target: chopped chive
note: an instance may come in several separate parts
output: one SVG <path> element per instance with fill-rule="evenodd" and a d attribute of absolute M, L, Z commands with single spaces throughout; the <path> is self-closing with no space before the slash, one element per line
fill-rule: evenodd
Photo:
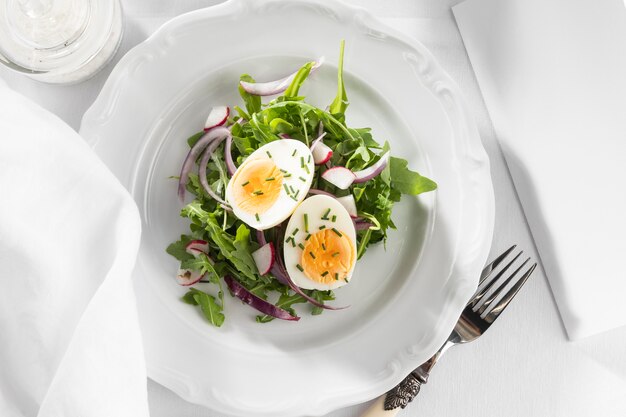
<path fill-rule="evenodd" d="M 305 248 L 303 244 L 301 242 L 300 244 L 299 242 L 298 247 L 303 250 Z"/>
<path fill-rule="evenodd" d="M 301 167 L 304 167 L 305 166 L 304 157 L 300 157 L 301 165 Z"/>
<path fill-rule="evenodd" d="M 287 173 L 287 171 L 283 169 L 278 169 L 283 173 Z"/>
<path fill-rule="evenodd" d="M 337 252 L 334 252 L 332 255 L 332 257 L 335 257 L 339 255 L 341 253 Z"/>
<path fill-rule="evenodd" d="M 289 173 L 287 173 L 282 176 L 285 178 L 291 177 L 291 174 Z"/>
<path fill-rule="evenodd" d="M 326 250 L 326 247 L 324 243 L 321 244 L 323 245 L 321 245 L 324 251 Z"/>
<path fill-rule="evenodd" d="M 244 187 L 250 183 L 250 181 L 247 181 L 243 183 L 242 182 L 241 186 Z"/>
<path fill-rule="evenodd" d="M 328 216 L 331 211 L 331 210 L 332 209 L 328 208 L 324 215 L 323 214 L 322 218 L 327 218 Z"/>
<path fill-rule="evenodd" d="M 296 155 L 297 151 L 295 148 L 294 150 L 291 156 L 292 156 L 292 157 Z"/>
<path fill-rule="evenodd" d="M 258 213 L 255 213 L 255 217 L 257 221 L 260 221 L 260 218 Z"/>
<path fill-rule="evenodd" d="M 252 193 L 255 195 L 263 195 L 264 193 L 260 190 L 256 190 Z"/>
<path fill-rule="evenodd" d="M 326 228 L 326 226 L 325 225 L 321 225 L 320 227 L 319 225 L 319 230 L 322 230 Z"/>
<path fill-rule="evenodd" d="M 335 273 L 334 275 L 334 279 L 337 280 L 339 280 L 338 275 L 338 273 Z"/>
<path fill-rule="evenodd" d="M 306 179 L 302 177 L 299 177 L 299 178 L 302 182 L 306 182 Z"/>
<path fill-rule="evenodd" d="M 305 238 L 305 241 L 308 241 L 310 239 L 311 235 L 312 234 L 308 234 Z"/>
<path fill-rule="evenodd" d="M 334 214 L 331 219 L 332 222 L 335 222 L 337 218 L 336 214 L 335 216 Z"/>
<path fill-rule="evenodd" d="M 332 231 L 340 237 L 342 237 L 343 236 L 341 232 L 339 232 L 336 228 L 332 228 Z"/>
<path fill-rule="evenodd" d="M 291 191 L 291 193 L 295 193 L 295 189 L 290 185 L 289 187 Z"/>
<path fill-rule="evenodd" d="M 299 193 L 300 190 L 299 189 L 295 191 L 297 192 L 294 194 L 294 197 L 297 197 Z"/>
<path fill-rule="evenodd" d="M 301 265 L 300 264 L 296 264 L 296 268 L 300 270 L 302 272 L 304 271 Z"/>
<path fill-rule="evenodd" d="M 297 203 L 298 199 L 292 195 L 290 195 L 290 199 L 291 198 L 295 201 L 296 201 Z"/>
<path fill-rule="evenodd" d="M 272 156 L 270 152 L 268 151 L 266 151 L 266 155 L 267 154 L 269 158 L 272 158 Z"/>
<path fill-rule="evenodd" d="M 324 277 L 330 273 L 328 271 L 324 271 L 321 275 L 323 277 Z"/>
<path fill-rule="evenodd" d="M 297 234 L 299 230 L 298 228 L 295 228 L 292 233 L 292 236 Z"/>
<path fill-rule="evenodd" d="M 309 253 L 312 258 L 315 259 L 316 259 L 316 258 L 315 254 L 311 251 Z"/>
<path fill-rule="evenodd" d="M 274 181 L 275 179 L 275 177 L 269 177 L 264 180 L 266 181 Z"/>
<path fill-rule="evenodd" d="M 295 241 L 292 237 L 291 239 L 291 243 L 292 247 L 296 247 Z"/>
<path fill-rule="evenodd" d="M 311 155 L 309 155 L 307 161 L 307 163 L 310 163 L 311 159 Z"/>
<path fill-rule="evenodd" d="M 304 222 L 305 232 L 307 233 L 309 232 L 308 227 L 308 214 L 306 213 L 304 213 L 303 218 L 304 218 Z"/>
<path fill-rule="evenodd" d="M 283 183 L 284 188 L 287 194 L 291 194 L 290 193 L 289 189 L 286 183 Z"/>
<path fill-rule="evenodd" d="M 347 284 L 349 281 L 347 277 L 345 277 L 344 280 Z"/>
<path fill-rule="evenodd" d="M 310 171 L 307 165 L 304 165 L 303 167 L 307 173 L 308 174 L 310 174 Z"/>

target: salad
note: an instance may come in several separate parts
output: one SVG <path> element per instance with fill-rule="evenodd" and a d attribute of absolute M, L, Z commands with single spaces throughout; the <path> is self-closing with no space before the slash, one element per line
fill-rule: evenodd
<path fill-rule="evenodd" d="M 190 220 L 190 232 L 168 246 L 167 252 L 181 262 L 176 281 L 190 290 L 181 298 L 184 302 L 198 307 L 209 322 L 218 327 L 225 321 L 224 304 L 225 285 L 230 294 L 258 311 L 256 321 L 262 323 L 277 319 L 296 321 L 300 318 L 294 308 L 294 304 L 307 303 L 313 315 L 344 308 L 328 302 L 335 300 L 334 290 L 351 283 L 356 261 L 363 257 L 370 245 L 386 241 L 388 229 L 393 228 L 392 210 L 403 194 L 416 195 L 437 189 L 433 181 L 408 168 L 407 160 L 392 156 L 388 142 L 381 143 L 373 139 L 370 128 L 350 128 L 346 122 L 346 111 L 349 105 L 343 78 L 344 43 L 342 40 L 338 68 L 337 95 L 325 110 L 308 104 L 299 91 L 305 80 L 322 64 L 321 60 L 308 62 L 284 79 L 268 82 L 257 82 L 248 74 L 242 74 L 238 88 L 244 106 L 217 106 L 211 110 L 203 130 L 188 138 L 189 151 L 183 163 L 179 177 L 178 196 L 183 202 L 188 192 L 195 198 L 181 209 L 181 215 Z M 272 100 L 261 100 L 265 96 L 273 96 Z"/>

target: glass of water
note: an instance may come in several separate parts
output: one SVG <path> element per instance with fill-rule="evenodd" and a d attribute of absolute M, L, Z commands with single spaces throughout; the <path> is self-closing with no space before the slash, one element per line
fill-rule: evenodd
<path fill-rule="evenodd" d="M 121 6 L 119 0 L 0 0 L 0 63 L 42 82 L 61 84 L 76 83 L 87 79 L 96 74 L 114 55 L 121 40 L 123 28 Z"/>

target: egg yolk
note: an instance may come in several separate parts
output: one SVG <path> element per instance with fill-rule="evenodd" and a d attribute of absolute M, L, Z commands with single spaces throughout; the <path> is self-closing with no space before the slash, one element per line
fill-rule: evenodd
<path fill-rule="evenodd" d="M 276 201 L 279 197 L 282 186 L 283 176 L 281 172 L 271 159 L 255 159 L 243 164 L 232 179 L 234 181 L 233 190 L 234 203 L 241 209 L 251 214 L 261 214 L 268 210 Z"/>
<path fill-rule="evenodd" d="M 334 229 L 324 229 L 313 234 L 305 243 L 301 258 L 301 263 L 303 271 L 308 278 L 319 283 L 330 284 L 338 280 L 345 280 L 355 261 L 355 257 L 353 244 L 346 234 Z"/>

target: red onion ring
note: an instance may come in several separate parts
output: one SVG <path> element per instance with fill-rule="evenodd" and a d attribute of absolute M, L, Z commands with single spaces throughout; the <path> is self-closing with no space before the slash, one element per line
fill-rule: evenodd
<path fill-rule="evenodd" d="M 228 205 L 228 203 L 215 193 L 211 188 L 208 183 L 207 176 L 207 167 L 209 159 L 216 149 L 226 138 L 222 137 L 214 140 L 208 145 L 203 155 L 199 165 L 199 176 L 200 182 L 203 187 L 208 194 L 214 199 L 218 202 L 222 204 Z"/>
<path fill-rule="evenodd" d="M 233 176 L 237 168 L 232 158 L 232 154 L 231 150 L 232 146 L 232 135 L 230 135 L 226 138 L 225 149 L 224 147 L 225 158 L 225 162 L 228 172 L 231 177 Z"/>
<path fill-rule="evenodd" d="M 179 179 L 178 192 L 178 196 L 181 202 L 184 202 L 185 192 L 186 194 L 186 188 L 189 178 L 189 174 L 195 161 L 201 152 L 212 142 L 216 139 L 222 137 L 226 137 L 230 135 L 230 131 L 226 127 L 218 126 L 207 131 L 189 151 L 182 165 Z"/>
<path fill-rule="evenodd" d="M 317 144 L 323 139 L 327 132 L 323 132 L 312 142 L 310 147 L 310 151 L 313 151 Z"/>
<path fill-rule="evenodd" d="M 283 320 L 293 321 L 297 321 L 301 318 L 293 316 L 287 311 L 270 303 L 267 301 L 253 294 L 232 277 L 230 275 L 226 275 L 224 279 L 227 285 L 234 296 L 264 314 Z"/>

